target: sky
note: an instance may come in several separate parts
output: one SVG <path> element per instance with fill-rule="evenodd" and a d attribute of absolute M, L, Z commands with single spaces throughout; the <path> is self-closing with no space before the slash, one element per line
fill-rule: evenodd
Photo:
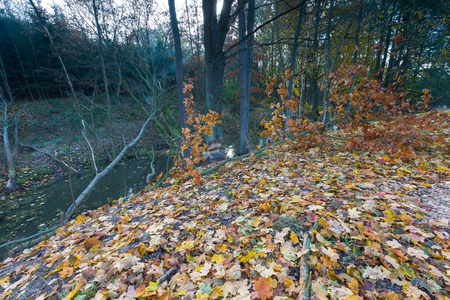
<path fill-rule="evenodd" d="M 39 0 L 41 1 L 41 5 L 47 10 L 52 11 L 51 8 L 53 4 L 56 4 L 60 6 L 64 3 L 64 0 Z M 154 6 L 159 8 L 157 9 L 166 10 L 168 11 L 168 7 L 167 0 L 154 0 L 155 4 L 156 5 Z M 186 0 L 175 0 L 175 5 L 177 6 L 184 5 L 185 1 Z M 192 1 L 193 0 L 188 0 L 188 2 Z M 118 0 L 120 1 L 122 0 Z"/>
<path fill-rule="evenodd" d="M 47 10 L 51 12 L 52 11 L 51 7 L 54 3 L 61 6 L 64 2 L 64 0 L 39 0 L 41 1 L 41 5 Z M 157 7 L 159 11 L 168 11 L 168 0 L 154 0 L 155 3 L 155 7 Z M 185 7 L 185 2 L 186 0 L 175 0 L 175 6 L 177 9 L 177 11 L 180 10 Z M 218 3 L 218 11 L 220 11 L 222 4 L 223 0 L 219 0 Z M 190 3 L 193 1 L 201 1 L 199 0 L 187 0 L 187 2 Z M 124 1 L 122 0 L 115 0 L 118 1 Z"/>

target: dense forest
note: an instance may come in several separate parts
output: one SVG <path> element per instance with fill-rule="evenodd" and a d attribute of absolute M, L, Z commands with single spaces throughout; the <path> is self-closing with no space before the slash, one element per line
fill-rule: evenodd
<path fill-rule="evenodd" d="M 204 135 L 206 142 L 225 139 L 237 144 L 237 154 L 243 154 L 260 143 L 259 133 L 264 129 L 260 121 L 270 118 L 270 104 L 281 101 L 281 95 L 267 91 L 267 84 L 287 71 L 293 75 L 283 81 L 288 94 L 282 97 L 299 99 L 296 107 L 287 108 L 285 116 L 330 124 L 334 122 L 331 109 L 336 107 L 331 93 L 343 66 L 352 72 L 351 93 L 360 79 L 359 70 L 363 69 L 369 81 L 377 81 L 380 88 L 407 92 L 412 104 L 419 101 L 423 89 L 428 89 L 432 96 L 430 104 L 435 107 L 449 104 L 449 42 L 448 3 L 444 1 L 366 0 L 356 1 L 325 0 L 297 1 L 224 1 L 219 8 L 217 1 L 169 1 L 169 10 L 160 9 L 153 1 L 142 0 L 117 2 L 108 0 L 80 1 L 68 0 L 49 11 L 43 9 L 37 1 L 4 1 L 0 4 L 0 46 L 2 131 L 2 170 L 8 177 L 8 189 L 16 189 L 15 175 L 22 147 L 46 148 L 42 141 L 60 137 L 67 142 L 72 137 L 87 148 L 111 161 L 132 141 L 146 119 L 152 115 L 149 128 L 144 134 L 157 149 L 179 148 L 183 140 L 181 128 L 187 127 L 182 83 L 190 83 L 196 113 L 205 114 L 210 110 L 217 113 L 221 121 L 216 123 L 210 135 Z"/>

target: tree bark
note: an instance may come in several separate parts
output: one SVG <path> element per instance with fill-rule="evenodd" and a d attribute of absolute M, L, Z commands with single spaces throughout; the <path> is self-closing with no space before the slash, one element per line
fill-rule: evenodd
<path fill-rule="evenodd" d="M 3 106 L 3 140 L 4 148 L 6 156 L 8 169 L 8 180 L 6 186 L 6 190 L 10 192 L 14 191 L 18 188 L 17 183 L 17 178 L 16 167 L 14 157 L 12 153 L 11 146 L 9 139 L 9 129 L 10 125 L 8 122 L 8 103 L 5 98 L 2 86 L 0 84 L 0 94 L 1 106 Z M 14 100 L 12 92 L 9 86 L 8 80 L 3 63 L 2 57 L 0 55 L 0 71 L 2 80 L 9 98 L 10 103 Z"/>
<path fill-rule="evenodd" d="M 183 59 L 182 55 L 181 42 L 175 6 L 174 0 L 168 0 L 170 16 L 172 30 L 174 42 L 176 61 L 176 80 L 177 94 L 179 115 L 178 118 L 181 129 L 182 128 L 186 127 L 185 118 L 186 120 L 186 109 L 184 103 L 184 96 L 183 89 L 184 91 L 183 80 Z"/>
<path fill-rule="evenodd" d="M 12 192 L 16 190 L 18 188 L 17 183 L 17 176 L 15 163 L 14 158 L 12 154 L 11 147 L 9 140 L 9 132 L 8 128 L 9 126 L 7 122 L 7 105 L 5 101 L 2 102 L 4 102 L 4 106 L 3 131 L 3 138 L 4 148 L 6 156 L 8 168 L 8 180 L 6 186 L 6 190 Z"/>
<path fill-rule="evenodd" d="M 204 24 L 204 43 L 205 53 L 206 85 L 206 105 L 208 110 L 212 110 L 221 115 L 222 111 L 223 82 L 226 58 L 223 50 L 225 39 L 231 23 L 231 7 L 234 0 L 224 0 L 219 20 L 217 14 L 217 0 L 203 0 L 202 4 Z M 211 136 L 207 137 L 207 142 L 218 139 L 222 139 L 222 124 L 216 124 L 213 128 L 213 132 Z"/>
<path fill-rule="evenodd" d="M 311 81 L 310 83 L 311 89 L 310 93 L 312 105 L 312 112 L 313 116 L 318 117 L 319 113 L 318 106 L 319 108 L 319 102 L 318 77 L 318 65 L 316 61 L 318 48 L 319 44 L 319 40 L 318 40 L 320 20 L 322 12 L 322 7 L 321 0 L 316 0 L 315 23 L 315 27 L 314 36 L 312 50 L 311 58 L 310 60 L 313 65 L 313 70 L 311 76 Z"/>
<path fill-rule="evenodd" d="M 299 13 L 298 20 L 298 21 L 295 32 L 293 45 L 292 50 L 290 63 L 290 67 L 289 67 L 292 72 L 295 73 L 296 64 L 296 60 L 298 48 L 298 41 L 300 34 L 303 20 L 303 16 L 305 11 L 305 6 L 302 6 Z M 288 85 L 288 96 L 287 100 L 291 100 L 293 95 L 294 78 L 294 74 L 289 78 Z M 289 108 L 290 107 L 286 107 L 286 116 L 289 117 L 291 116 L 291 112 Z"/>
<path fill-rule="evenodd" d="M 283 72 L 286 70 L 285 67 L 284 57 L 282 48 L 282 44 L 283 43 L 279 42 L 277 44 L 278 53 L 281 65 L 281 72 Z M 280 34 L 279 23 L 279 19 L 276 19 L 275 21 L 276 37 L 277 41 L 280 41 Z M 279 15 L 279 6 L 280 2 L 279 1 L 275 1 L 275 15 Z"/>
<path fill-rule="evenodd" d="M 393 12 L 390 12 L 390 16 L 388 21 L 385 27 L 386 32 L 384 45 L 383 59 L 381 62 L 380 68 L 378 74 L 378 80 L 383 80 L 386 69 L 385 71 L 389 50 L 389 49 L 391 42 L 391 37 L 392 31 L 391 27 L 396 7 L 397 1 L 394 1 L 393 7 Z M 385 9 L 389 14 L 389 3 L 385 3 Z"/>
<path fill-rule="evenodd" d="M 253 60 L 253 36 L 248 39 L 246 43 L 241 43 L 239 46 L 240 51 L 239 56 L 239 81 L 240 103 L 239 132 L 239 141 L 238 154 L 242 155 L 248 152 L 248 137 L 249 113 L 251 80 Z M 255 2 L 254 0 L 250 0 L 247 17 L 247 23 L 245 19 L 245 11 L 242 9 L 239 14 L 239 38 L 241 39 L 245 38 L 248 33 L 253 31 Z M 239 0 L 238 3 L 239 7 L 246 5 L 243 0 Z"/>
<path fill-rule="evenodd" d="M 325 124 L 327 120 L 330 120 L 330 114 L 327 108 L 331 105 L 329 97 L 329 90 L 331 82 L 330 74 L 332 65 L 331 64 L 331 28 L 332 16 L 334 5 L 334 0 L 330 0 L 330 5 L 328 18 L 328 22 L 326 34 L 326 40 L 327 38 L 326 47 L 326 56 L 327 62 L 325 76 L 326 84 L 323 95 L 323 108 L 322 123 Z"/>
<path fill-rule="evenodd" d="M 358 16 L 357 27 L 355 32 L 354 43 L 354 48 L 353 65 L 356 65 L 358 57 L 359 34 L 359 33 L 363 17 L 363 6 L 364 2 L 363 0 L 360 4 L 358 11 Z M 355 71 L 352 78 L 352 82 L 350 88 L 350 93 L 353 93 L 356 79 L 356 73 Z M 346 115 L 347 121 L 349 120 L 351 109 L 351 101 L 349 98 L 347 105 L 347 117 Z"/>

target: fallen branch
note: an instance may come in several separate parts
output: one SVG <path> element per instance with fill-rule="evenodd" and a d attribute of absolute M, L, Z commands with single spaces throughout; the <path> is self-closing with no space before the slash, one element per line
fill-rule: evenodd
<path fill-rule="evenodd" d="M 166 281 L 171 277 L 178 271 L 178 267 L 176 266 L 172 268 L 167 271 L 158 281 L 159 284 L 161 284 Z"/>
<path fill-rule="evenodd" d="M 124 147 L 120 153 L 116 157 L 102 172 L 96 173 L 94 178 L 81 194 L 77 198 L 74 203 L 70 206 L 65 215 L 64 223 L 65 223 L 72 217 L 75 212 L 75 210 L 79 207 L 84 203 L 91 192 L 100 180 L 110 172 L 119 162 L 123 157 L 127 151 L 135 145 L 139 141 L 143 134 L 147 125 L 156 114 L 156 110 L 154 110 L 143 125 L 139 133 L 133 141 Z"/>
<path fill-rule="evenodd" d="M 45 235 L 47 236 L 52 235 L 52 232 L 56 230 L 58 227 L 59 226 L 55 226 L 43 231 L 39 232 L 33 235 L 23 238 L 7 242 L 7 243 L 0 245 L 0 249 L 6 247 L 10 245 L 14 245 L 20 243 L 24 243 L 28 241 L 37 237 Z"/>
<path fill-rule="evenodd" d="M 78 174 L 80 172 L 74 168 L 70 166 L 65 162 L 59 159 L 50 153 L 30 145 L 20 142 L 20 145 L 25 147 L 34 149 L 34 150 L 39 152 L 43 154 L 48 156 L 57 162 L 61 164 L 67 168 Z"/>
<path fill-rule="evenodd" d="M 311 272 L 306 262 L 309 258 L 311 237 L 313 235 L 313 231 L 317 230 L 319 227 L 319 223 L 317 220 L 309 233 L 305 233 L 303 237 L 303 243 L 302 252 L 307 251 L 302 257 L 299 264 L 300 274 L 299 279 L 299 283 L 300 291 L 298 295 L 297 300 L 306 300 L 310 298 L 310 292 Z"/>

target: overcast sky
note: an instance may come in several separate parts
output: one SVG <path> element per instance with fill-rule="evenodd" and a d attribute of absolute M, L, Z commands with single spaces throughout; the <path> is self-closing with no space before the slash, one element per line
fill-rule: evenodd
<path fill-rule="evenodd" d="M 51 7 L 54 3 L 60 6 L 64 3 L 64 0 L 39 0 L 41 1 L 41 5 L 47 10 L 51 11 Z M 166 0 L 154 0 L 155 5 L 158 9 L 159 10 L 164 10 L 168 11 L 168 1 Z M 175 3 L 176 7 L 180 7 L 180 5 L 185 5 L 185 0 L 175 0 Z M 189 3 L 193 0 L 188 0 Z"/>

